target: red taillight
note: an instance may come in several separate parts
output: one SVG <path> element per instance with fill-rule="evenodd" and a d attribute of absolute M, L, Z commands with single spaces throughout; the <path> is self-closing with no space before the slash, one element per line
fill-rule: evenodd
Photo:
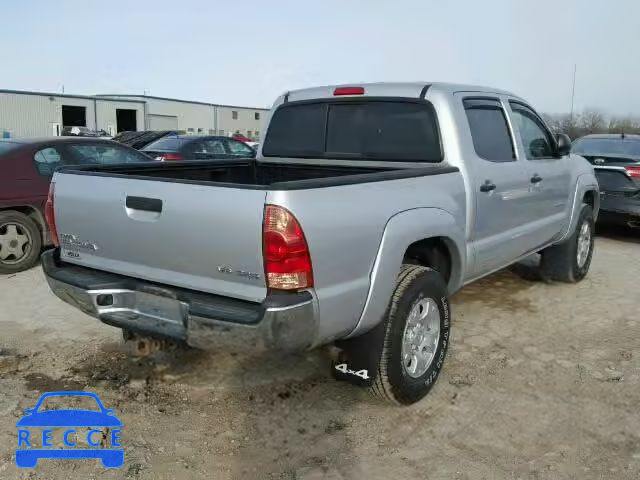
<path fill-rule="evenodd" d="M 625 167 L 625 169 L 629 175 L 630 177 L 639 178 L 640 176 L 640 167 Z"/>
<path fill-rule="evenodd" d="M 164 161 L 178 161 L 183 159 L 181 155 L 177 154 L 164 154 L 157 157 L 156 158 L 157 160 Z"/>
<path fill-rule="evenodd" d="M 49 189 L 48 196 L 45 206 L 45 220 L 48 226 L 52 242 L 57 248 L 59 245 L 58 235 L 55 222 L 54 203 L 54 193 L 55 183 L 51 181 Z"/>
<path fill-rule="evenodd" d="M 362 95 L 365 93 L 365 89 L 362 87 L 337 87 L 336 89 L 335 87 L 333 94 L 334 96 L 355 95 Z"/>
<path fill-rule="evenodd" d="M 268 288 L 284 290 L 304 289 L 313 287 L 313 275 L 310 255 L 307 243 L 300 225 L 294 216 L 285 208 L 273 205 L 266 205 L 264 213 L 263 234 L 263 251 L 265 272 Z"/>

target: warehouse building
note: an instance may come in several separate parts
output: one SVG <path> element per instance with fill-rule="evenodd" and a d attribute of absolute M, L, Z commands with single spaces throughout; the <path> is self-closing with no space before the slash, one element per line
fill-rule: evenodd
<path fill-rule="evenodd" d="M 150 96 L 107 94 L 89 96 L 8 90 L 0 90 L 0 136 L 23 137 L 57 136 L 62 134 L 64 127 L 86 127 L 92 130 L 102 130 L 112 135 L 122 131 L 163 130 L 174 130 L 196 135 L 229 135 L 239 133 L 258 141 L 268 109 L 223 105 Z"/>

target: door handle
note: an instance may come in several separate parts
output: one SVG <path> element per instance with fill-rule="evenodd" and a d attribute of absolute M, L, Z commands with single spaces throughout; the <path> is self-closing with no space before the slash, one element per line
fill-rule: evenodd
<path fill-rule="evenodd" d="M 530 180 L 532 184 L 536 184 L 542 181 L 544 179 L 537 174 L 534 174 L 531 178 Z"/>
<path fill-rule="evenodd" d="M 480 191 L 483 192 L 489 192 L 494 190 L 498 187 L 496 185 L 489 180 L 486 180 L 485 183 L 480 186 Z"/>
<path fill-rule="evenodd" d="M 162 200 L 153 198 L 133 196 L 126 196 L 126 207 L 130 209 L 137 210 L 159 213 L 162 211 Z"/>

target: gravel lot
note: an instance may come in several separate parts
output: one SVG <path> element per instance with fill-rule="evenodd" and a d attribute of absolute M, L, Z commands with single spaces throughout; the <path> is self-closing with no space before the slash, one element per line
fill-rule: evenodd
<path fill-rule="evenodd" d="M 524 280 L 509 271 L 500 272 L 462 290 L 453 300 L 453 339 L 445 369 L 431 395 L 410 408 L 389 407 L 375 402 L 366 392 L 330 379 L 326 353 L 320 351 L 294 357 L 235 355 L 178 350 L 139 360 L 127 352 L 117 330 L 94 321 L 56 299 L 48 290 L 39 268 L 13 276 L 0 277 L 0 478 L 190 478 L 379 479 L 402 478 L 461 479 L 640 479 L 640 319 L 639 310 L 640 235 L 608 233 L 596 240 L 596 251 L 589 277 L 579 285 L 549 284 Z M 18 440 L 15 424 L 25 408 L 32 408 L 42 391 L 84 389 L 97 393 L 107 408 L 113 408 L 124 424 L 125 465 L 119 470 L 105 470 L 97 460 L 41 460 L 36 469 L 17 469 L 12 458 Z"/>

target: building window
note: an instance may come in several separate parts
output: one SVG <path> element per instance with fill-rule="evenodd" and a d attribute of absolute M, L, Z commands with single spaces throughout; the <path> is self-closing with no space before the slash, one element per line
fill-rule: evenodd
<path fill-rule="evenodd" d="M 255 138 L 257 141 L 260 137 L 260 135 L 259 131 L 255 131 Z"/>
<path fill-rule="evenodd" d="M 238 118 L 238 112 L 236 111 L 232 111 L 232 118 L 233 120 L 237 120 Z"/>
<path fill-rule="evenodd" d="M 215 135 L 215 131 L 214 129 L 210 129 L 208 130 L 209 134 L 210 135 Z"/>
<path fill-rule="evenodd" d="M 250 131 L 247 131 L 247 136 L 248 138 L 252 138 L 252 131 L 248 130 Z"/>
<path fill-rule="evenodd" d="M 192 128 L 188 128 L 187 130 L 187 134 L 189 135 L 193 135 L 194 133 L 194 129 Z"/>
<path fill-rule="evenodd" d="M 199 135 L 204 133 L 204 129 L 203 128 L 199 128 L 198 127 L 197 132 Z"/>
<path fill-rule="evenodd" d="M 225 135 L 225 131 L 221 129 L 221 130 L 218 131 L 218 135 L 223 136 Z"/>
<path fill-rule="evenodd" d="M 255 112 L 254 115 L 255 120 L 260 120 L 260 114 L 259 112 Z"/>

